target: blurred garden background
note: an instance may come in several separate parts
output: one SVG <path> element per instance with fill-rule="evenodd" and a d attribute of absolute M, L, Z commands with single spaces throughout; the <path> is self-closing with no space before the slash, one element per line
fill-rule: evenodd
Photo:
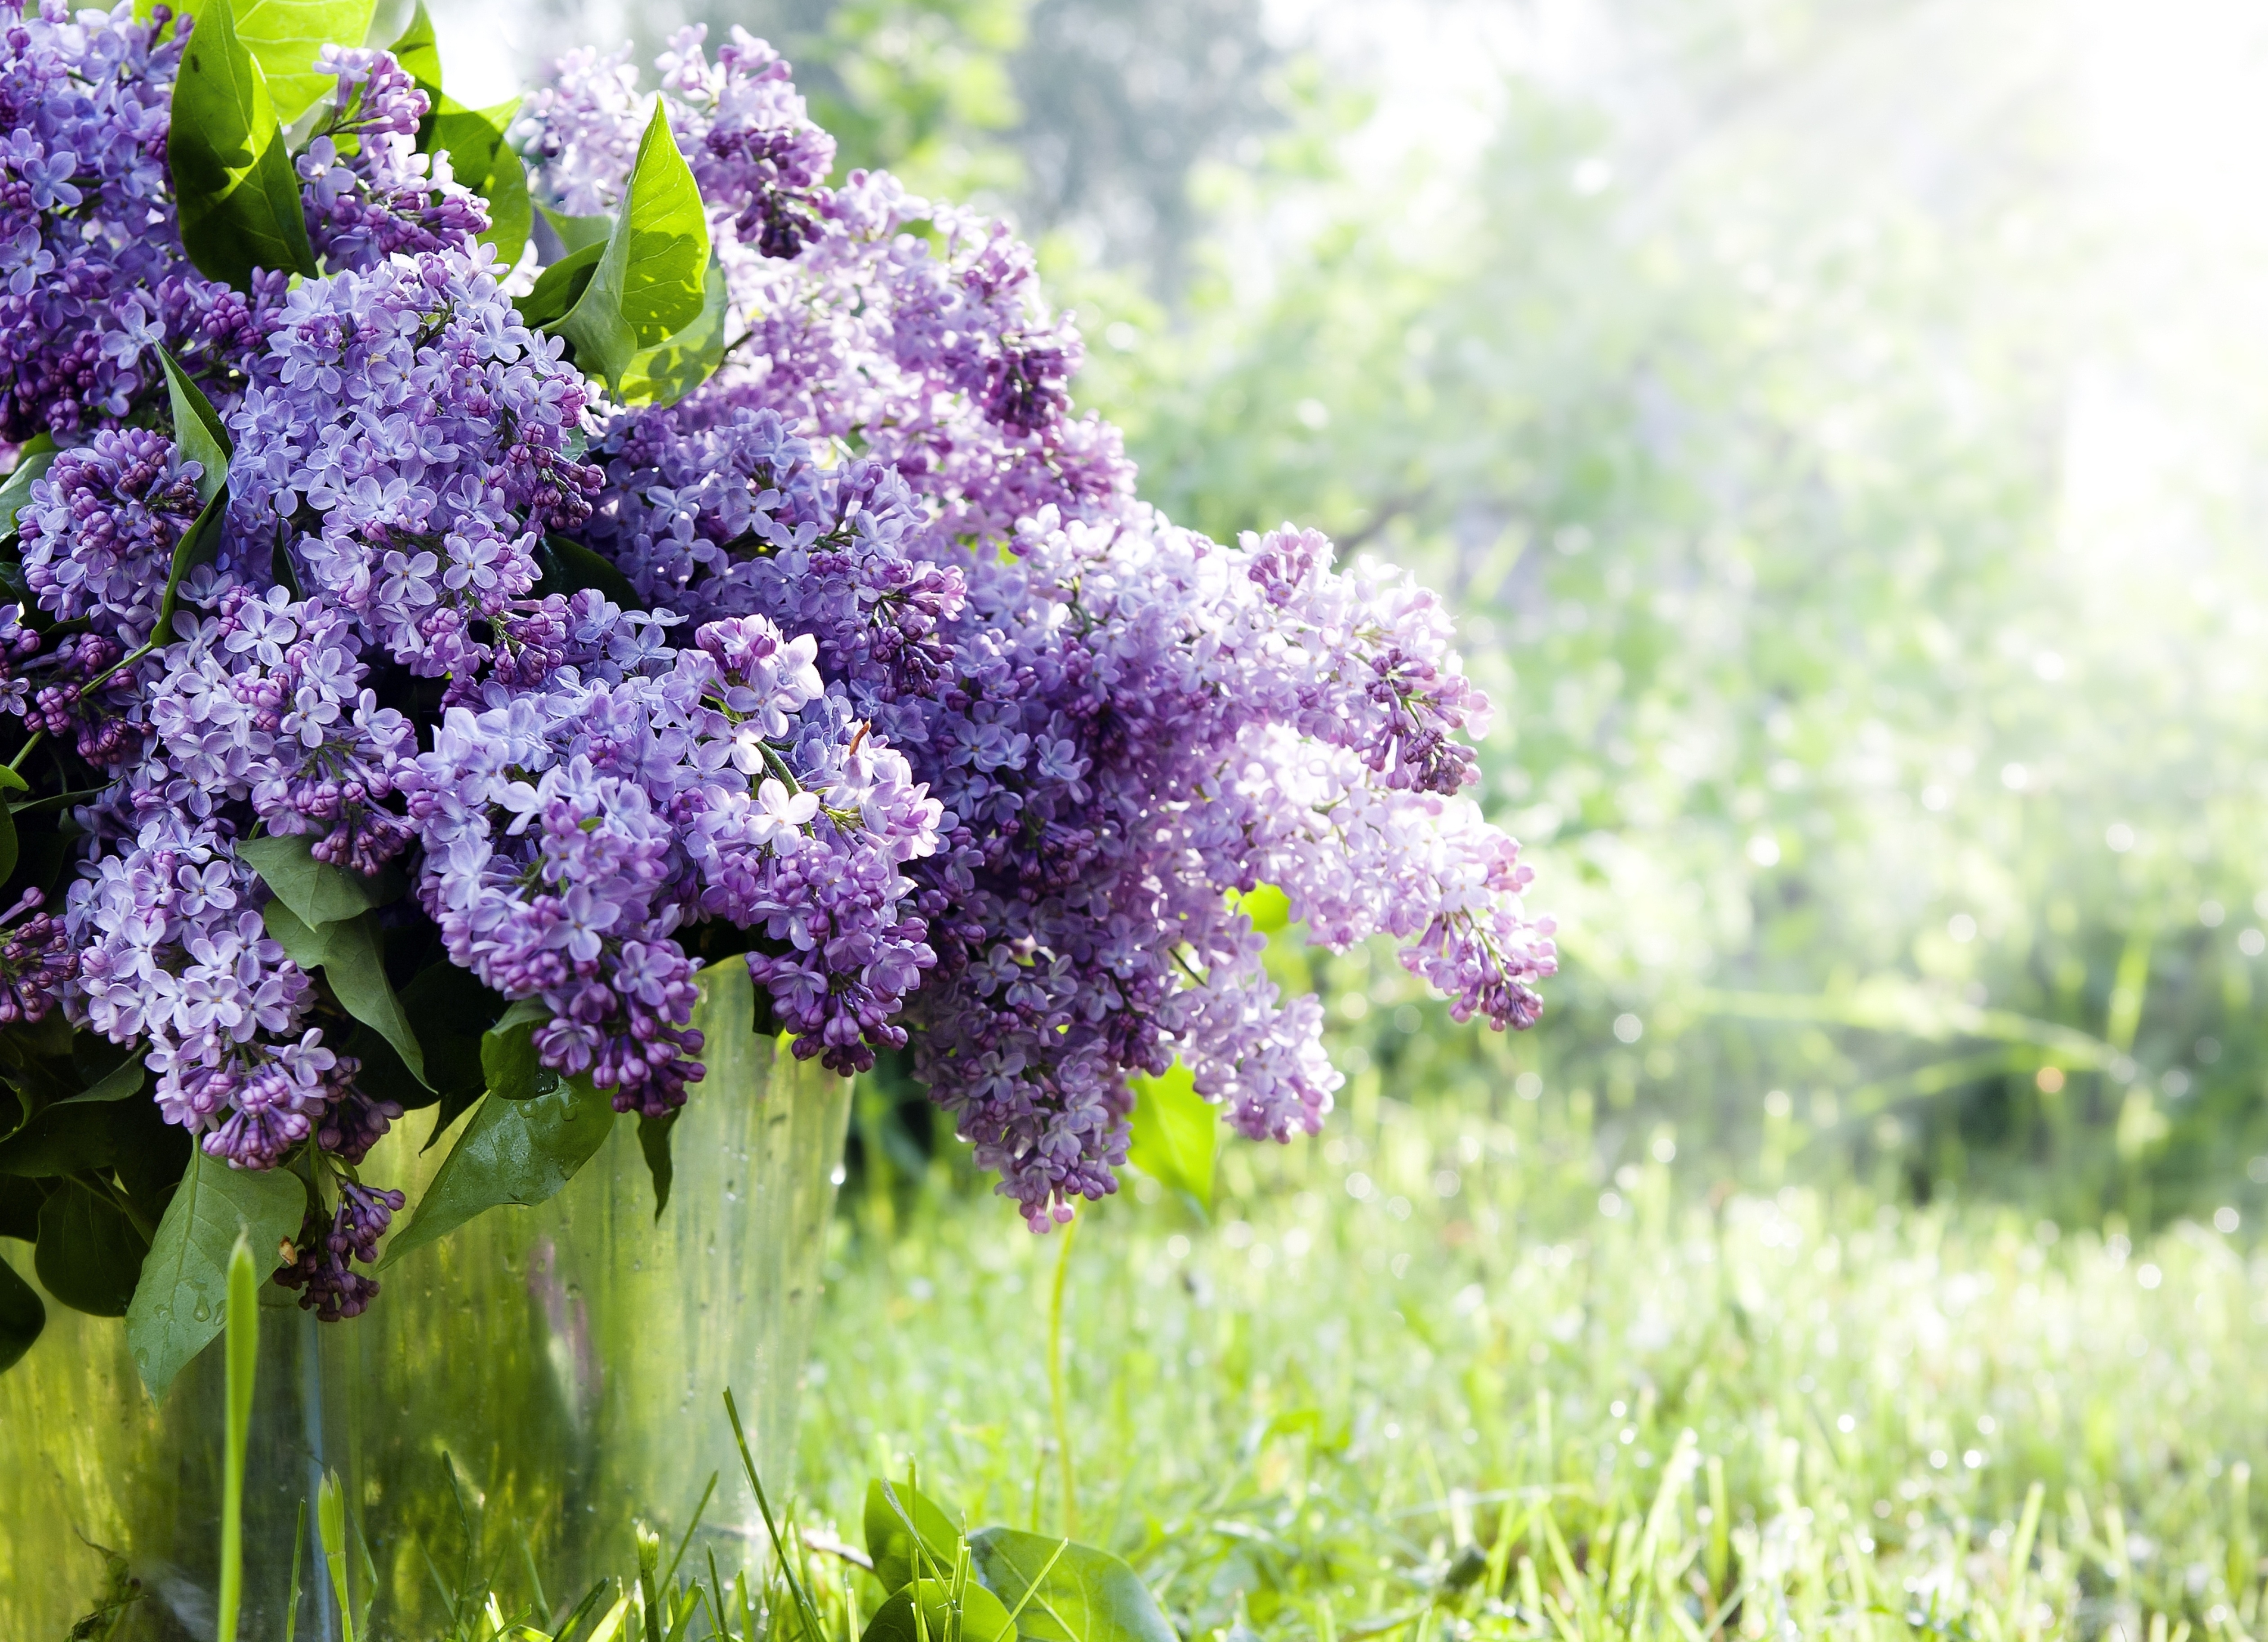
<path fill-rule="evenodd" d="M 1067 1270 L 1064 1409 L 1050 1410 L 1047 1322 L 1057 1251 L 990 1201 L 902 1080 L 863 1086 L 803 1447 L 814 1505 L 853 1520 L 865 1476 L 907 1454 L 980 1518 L 1078 1525 L 1131 1555 L 1189 1629 L 1336 1638 L 1527 1620 L 1565 1634 L 1706 1629 L 1638 1592 L 1777 1581 L 1719 1618 L 1747 1633 L 2257 1634 L 2261 1572 L 2246 1464 L 2268 1432 L 2257 1362 L 2268 1321 L 2251 1235 L 2268 1206 L 2268 14 L 2233 0 L 655 0 L 635 6 L 558 0 L 446 11 L 442 45 L 475 102 L 569 43 L 633 40 L 645 61 L 681 21 L 742 25 L 782 48 L 843 158 L 1004 213 L 1031 239 L 1090 349 L 1077 396 L 1124 427 L 1151 501 L 1219 538 L 1294 518 L 1448 590 L 1498 720 L 1484 749 L 1489 808 L 1526 843 L 1564 955 L 1542 1027 L 1517 1042 L 1456 1024 L 1382 953 L 1330 957 L 1276 937 L 1281 974 L 1325 993 L 1347 1087 L 1323 1137 L 1282 1152 L 1226 1148 L 1210 1218 L 1146 1182 L 1091 1214 Z"/>
<path fill-rule="evenodd" d="M 1528 848 L 1567 959 L 1545 1027 L 1520 1044 L 1463 1027 L 1361 958 L 1313 968 L 1334 1004 L 1343 1067 L 1395 1099 L 1472 1103 L 1534 1074 L 1543 1099 L 1584 1108 L 1609 1174 L 1668 1125 L 1695 1166 L 1845 1170 L 1911 1199 L 1991 1191 L 2082 1220 L 2116 1211 L 2140 1226 L 2259 1199 L 2244 1161 L 2268 1148 L 2253 990 L 2268 908 L 2262 806 L 2264 237 L 2268 237 L 2268 18 L 2210 0 L 2149 7 L 1911 0 L 1565 0 L 1370 6 L 1233 0 L 773 0 L 622 7 L 562 0 L 457 13 L 449 60 L 505 86 L 567 41 L 632 41 L 645 60 L 682 19 L 746 26 L 784 48 L 843 158 L 1002 212 L 1042 248 L 1056 300 L 1078 313 L 1091 353 L 1079 396 L 1125 428 L 1150 500 L 1219 538 L 1294 518 L 1454 592 L 1471 666 L 1498 702 L 1487 799 Z"/>

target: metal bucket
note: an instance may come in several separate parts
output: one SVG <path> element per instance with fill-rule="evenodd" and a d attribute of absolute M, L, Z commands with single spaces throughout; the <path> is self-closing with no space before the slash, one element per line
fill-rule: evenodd
<path fill-rule="evenodd" d="M 498 1584 L 531 1600 L 535 1578 L 553 1609 L 631 1564 L 633 1520 L 681 1530 L 712 1472 L 723 1473 L 702 1531 L 736 1567 L 750 1558 L 759 1521 L 721 1402 L 732 1388 L 770 1492 L 784 1493 L 792 1462 L 797 1390 L 812 1328 L 849 1107 L 850 1083 L 745 1033 L 711 1034 L 708 1071 L 674 1130 L 674 1189 L 660 1219 L 634 1122 L 618 1122 L 597 1156 L 549 1203 L 493 1211 L 381 1274 L 381 1294 L 362 1318 L 319 1325 L 280 1287 L 266 1293 L 247 1484 L 243 1642 L 280 1642 L 301 1502 L 307 1507 L 297 1637 L 332 1642 L 339 1622 L 313 1547 L 314 1490 L 326 1469 L 337 1472 L 368 1557 L 353 1549 L 357 1606 L 368 1575 L 371 1636 L 408 1638 L 436 1635 L 446 1621 L 439 1589 L 468 1567 L 500 1570 Z M 209 1349 L 155 1405 L 139 1383 L 120 1322 L 76 1314 L 48 1300 L 48 1328 L 25 1360 L 0 1377 L 0 1639 L 58 1642 L 105 1589 L 108 1549 L 122 1557 L 143 1594 L 117 1634 L 123 1640 L 212 1635 L 222 1462 L 222 1353 Z M 429 1123 L 415 1113 L 370 1156 L 363 1178 L 409 1189 L 413 1205 L 448 1147 L 419 1153 Z M 744 980 L 703 1007 L 748 1009 Z"/>

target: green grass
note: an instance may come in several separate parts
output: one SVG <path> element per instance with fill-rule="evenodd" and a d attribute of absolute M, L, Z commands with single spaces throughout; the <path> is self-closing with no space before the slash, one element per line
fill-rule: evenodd
<path fill-rule="evenodd" d="M 2256 1358 L 2268 1334 L 2268 1270 L 2237 1236 L 2183 1224 L 2135 1248 L 2113 1227 L 2062 1233 L 2003 1208 L 1894 1208 L 1857 1185 L 1750 1196 L 1679 1175 L 1667 1134 L 1653 1137 L 1649 1162 L 1599 1180 L 1585 1110 L 1506 1090 L 1491 1115 L 1359 1097 L 1317 1142 L 1224 1152 L 1225 1198 L 1209 1228 L 1168 1203 L 1113 1202 L 1088 1216 L 1071 1255 L 1064 1332 L 1075 1509 L 1067 1513 L 1049 1408 L 1048 1302 L 1060 1239 L 1032 1239 L 1002 1205 L 942 1187 L 862 1199 L 844 1221 L 804 1410 L 801 1485 L 810 1513 L 853 1526 L 867 1477 L 917 1458 L 925 1486 L 981 1521 L 1073 1531 L 1132 1560 L 1187 1637 L 1287 1638 L 1662 1636 L 2122 1636 L 2129 1642 L 2261 1632 L 2260 1528 L 2247 1483 L 2268 1425 Z"/>

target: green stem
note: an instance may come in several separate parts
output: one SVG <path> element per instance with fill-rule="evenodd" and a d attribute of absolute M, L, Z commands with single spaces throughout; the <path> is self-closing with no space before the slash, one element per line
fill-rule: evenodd
<path fill-rule="evenodd" d="M 767 766 L 777 778 L 782 781 L 792 797 L 799 794 L 803 790 L 793 771 L 782 756 L 767 741 L 759 741 L 758 745 Z"/>
<path fill-rule="evenodd" d="M 1073 1457 L 1069 1438 L 1062 1345 L 1062 1330 L 1067 1277 L 1074 1235 L 1079 1221 L 1076 1218 L 1061 1227 L 1061 1241 L 1052 1287 L 1049 1322 L 1048 1359 L 1051 1408 L 1061 1474 L 1063 1534 L 1067 1537 L 1076 1534 L 1076 1513 Z"/>
<path fill-rule="evenodd" d="M 8 767 L 12 770 L 19 770 L 23 762 L 44 738 L 45 731 L 34 731 L 18 751 L 11 760 Z"/>
<path fill-rule="evenodd" d="M 225 1440 L 221 1557 L 216 1632 L 217 1642 L 237 1642 L 242 1583 L 242 1522 L 247 1453 L 257 1352 L 258 1317 L 256 1265 L 244 1235 L 240 1233 L 230 1259 L 225 1316 Z"/>

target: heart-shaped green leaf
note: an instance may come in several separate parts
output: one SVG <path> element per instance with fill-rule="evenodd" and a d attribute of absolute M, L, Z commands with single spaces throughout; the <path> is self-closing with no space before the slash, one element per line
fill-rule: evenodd
<path fill-rule="evenodd" d="M 870 1481 L 862 1516 L 866 1548 L 876 1577 L 886 1591 L 898 1591 L 916 1578 L 916 1543 L 928 1564 L 920 1571 L 924 1577 L 950 1576 L 957 1562 L 961 1531 L 955 1516 L 905 1482 L 878 1478 Z"/>
<path fill-rule="evenodd" d="M 401 68 L 431 96 L 439 90 L 443 78 L 437 34 L 423 0 L 417 0 L 410 23 L 387 48 Z"/>
<path fill-rule="evenodd" d="M 611 215 L 571 216 L 539 204 L 536 209 L 561 245 L 563 254 L 571 254 L 593 247 L 603 248 L 615 227 L 616 218 Z"/>
<path fill-rule="evenodd" d="M 109 1168 L 117 1158 L 117 1137 L 107 1103 L 81 1103 L 58 1100 L 37 1111 L 0 1142 L 0 1174 L 33 1178 L 56 1176 L 83 1170 Z"/>
<path fill-rule="evenodd" d="M 404 880 L 399 873 L 390 869 L 370 878 L 313 858 L 312 839 L 303 834 L 246 840 L 236 844 L 235 851 L 301 921 L 311 927 L 349 919 L 399 898 L 404 892 Z"/>
<path fill-rule="evenodd" d="M 543 1067 L 532 1040 L 534 1031 L 552 1019 L 551 1009 L 540 998 L 525 998 L 513 1003 L 482 1035 L 480 1054 L 487 1092 L 510 1101 L 527 1101 L 556 1086 L 556 1074 Z"/>
<path fill-rule="evenodd" d="M 167 151 L 182 243 L 191 260 L 207 276 L 247 291 L 254 267 L 313 276 L 319 272 L 305 226 L 298 185 L 281 131 L 279 114 L 261 68 L 239 34 L 230 0 L 204 0 L 184 48 L 172 102 Z"/>
<path fill-rule="evenodd" d="M 498 146 L 482 191 L 488 202 L 491 226 L 479 237 L 479 243 L 493 247 L 497 252 L 497 267 L 500 272 L 517 263 L 526 247 L 533 226 L 534 209 L 523 160 L 509 148 Z"/>
<path fill-rule="evenodd" d="M 527 295 L 518 299 L 515 306 L 522 322 L 532 328 L 552 328 L 578 304 L 590 284 L 606 247 L 600 243 L 578 248 L 543 269 Z"/>
<path fill-rule="evenodd" d="M 615 395 L 625 404 L 671 405 L 712 376 L 724 358 L 726 325 L 727 284 L 721 265 L 712 257 L 707 272 L 703 311 L 692 324 L 659 345 L 635 354 L 623 372 Z"/>
<path fill-rule="evenodd" d="M 137 1046 L 121 1064 L 78 1093 L 57 1104 L 107 1104 L 129 1098 L 141 1093 L 147 1078 L 147 1069 Z"/>
<path fill-rule="evenodd" d="M 969 1537 L 976 1572 L 1014 1616 L 1019 1636 L 1031 1642 L 1178 1642 L 1176 1634 L 1135 1572 L 1118 1557 L 1093 1547 L 1005 1528 L 988 1528 Z"/>
<path fill-rule="evenodd" d="M 1219 1108 L 1195 1092 L 1192 1071 L 1177 1059 L 1161 1078 L 1138 1077 L 1130 1080 L 1137 1097 L 1131 1121 L 1132 1137 L 1127 1160 L 1169 1190 L 1186 1194 L 1197 1206 L 1209 1213 L 1212 1204 L 1215 1164 L 1219 1136 Z"/>
<path fill-rule="evenodd" d="M 433 107 L 420 132 L 420 147 L 427 152 L 448 155 L 451 173 L 456 181 L 476 193 L 487 194 L 499 155 L 511 152 L 504 145 L 504 134 L 520 103 L 517 98 L 483 109 L 470 108 L 443 93 L 428 93 L 433 97 Z"/>
<path fill-rule="evenodd" d="M 384 1037 L 373 1028 L 359 1025 L 345 1048 L 363 1063 L 358 1083 L 366 1093 L 397 1101 L 411 1111 L 439 1103 L 444 1128 L 487 1090 L 481 1057 L 483 1036 L 506 1006 L 503 999 L 445 959 L 431 962 L 397 992 L 423 1051 L 424 1077 L 431 1088 L 420 1084 Z"/>
<path fill-rule="evenodd" d="M 233 445 L 217 411 L 168 350 L 160 346 L 158 350 L 167 381 L 175 442 L 183 458 L 200 463 L 197 492 L 201 504 L 210 504 L 225 486 Z"/>
<path fill-rule="evenodd" d="M 242 1170 L 197 1149 L 164 1213 L 127 1313 L 127 1339 L 145 1385 L 154 1397 L 161 1397 L 181 1369 L 219 1333 L 225 1319 L 228 1260 L 240 1233 L 262 1259 L 298 1231 L 306 1208 L 306 1190 L 299 1178 L 285 1170 Z"/>
<path fill-rule="evenodd" d="M 394 1234 L 379 1263 L 382 1268 L 431 1243 L 489 1209 L 507 1204 L 530 1206 L 548 1200 L 564 1186 L 605 1141 L 615 1116 L 609 1098 L 581 1078 L 563 1081 L 549 1093 L 519 1101 L 484 1097 L 417 1205 L 410 1225 Z"/>
<path fill-rule="evenodd" d="M 696 185 L 669 128 L 665 104 L 658 101 L 643 136 L 623 200 L 588 285 L 572 309 L 551 327 L 574 343 L 578 367 L 616 386 L 639 351 L 658 347 L 696 321 L 704 306 L 711 247 L 705 213 Z"/>
<path fill-rule="evenodd" d="M 374 0 L 239 0 L 233 15 L 237 37 L 262 70 L 280 123 L 288 126 L 336 86 L 336 77 L 318 72 L 314 67 L 323 45 L 360 46 L 367 35 L 375 8 Z M 209 9 L 208 0 L 187 0 L 178 10 L 201 17 Z"/>
<path fill-rule="evenodd" d="M 420 151 L 447 155 L 454 180 L 486 198 L 491 226 L 480 236 L 480 243 L 495 247 L 500 269 L 514 265 L 526 247 L 533 222 L 534 207 L 528 193 L 524 166 L 503 140 L 521 100 L 517 98 L 483 109 L 470 109 L 446 93 L 436 33 L 422 0 L 409 26 L 388 49 L 427 95 L 431 106 L 418 130 Z"/>
<path fill-rule="evenodd" d="M 65 1180 L 48 1195 L 40 1210 L 33 1266 L 40 1282 L 54 1298 L 74 1309 L 101 1316 L 122 1316 L 128 1310 L 149 1245 L 116 1202 L 75 1180 Z"/>
<path fill-rule="evenodd" d="M 267 932 L 281 945 L 295 964 L 310 974 L 320 968 L 339 1005 L 355 1018 L 379 1033 L 421 1085 L 425 1083 L 423 1050 L 385 972 L 381 936 L 372 913 L 311 927 L 279 897 L 271 899 L 261 910 Z"/>

